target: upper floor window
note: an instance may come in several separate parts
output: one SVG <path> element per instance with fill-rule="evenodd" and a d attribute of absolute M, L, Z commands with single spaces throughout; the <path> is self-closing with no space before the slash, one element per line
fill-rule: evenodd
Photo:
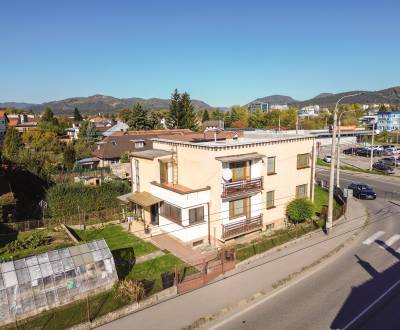
<path fill-rule="evenodd" d="M 245 216 L 247 217 L 249 216 L 250 206 L 250 198 L 249 197 L 235 200 L 229 202 L 229 219 L 233 219 Z"/>
<path fill-rule="evenodd" d="M 276 157 L 268 157 L 267 160 L 267 175 L 271 175 L 276 173 L 275 170 L 275 165 Z"/>
<path fill-rule="evenodd" d="M 250 170 L 250 161 L 237 161 L 239 162 L 235 162 L 229 163 L 229 166 L 232 171 L 232 180 L 233 182 L 238 181 L 249 179 L 251 177 Z"/>
<path fill-rule="evenodd" d="M 308 185 L 306 184 L 302 184 L 304 185 L 300 185 L 296 186 L 296 198 L 302 198 L 307 197 L 307 187 Z"/>
<path fill-rule="evenodd" d="M 308 153 L 304 153 L 306 154 L 298 154 L 297 157 L 297 169 L 300 169 L 310 167 L 310 154 Z"/>

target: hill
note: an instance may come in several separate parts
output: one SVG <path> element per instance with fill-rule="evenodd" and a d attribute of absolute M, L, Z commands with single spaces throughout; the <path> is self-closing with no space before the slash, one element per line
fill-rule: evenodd
<path fill-rule="evenodd" d="M 258 98 L 250 102 L 249 104 L 257 102 L 261 102 L 266 103 L 280 105 L 284 105 L 292 103 L 297 102 L 296 100 L 289 96 L 281 95 L 269 95 L 271 96 L 261 97 L 263 98 Z"/>

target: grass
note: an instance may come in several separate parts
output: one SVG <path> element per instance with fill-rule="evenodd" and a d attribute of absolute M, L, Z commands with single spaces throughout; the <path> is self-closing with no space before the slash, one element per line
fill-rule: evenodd
<path fill-rule="evenodd" d="M 79 240 L 84 241 L 89 241 L 104 238 L 106 241 L 111 251 L 133 247 L 135 254 L 136 258 L 137 257 L 148 254 L 157 250 L 158 250 L 154 245 L 139 238 L 125 230 L 119 225 L 108 225 L 102 228 L 94 229 L 81 230 L 75 229 L 71 230 Z"/>
<path fill-rule="evenodd" d="M 0 235 L 0 261 L 4 261 L 13 258 L 13 259 L 26 257 L 31 255 L 43 253 L 51 250 L 58 249 L 66 247 L 73 245 L 73 242 L 69 238 L 64 231 L 60 230 L 58 231 L 47 229 L 37 229 L 35 230 L 18 233 L 18 235 L 14 234 L 8 235 Z M 37 248 L 33 249 L 26 249 L 22 250 L 12 253 L 8 253 L 5 247 L 6 244 L 14 240 L 18 239 L 22 239 L 29 236 L 38 231 L 43 232 L 52 239 L 50 244 L 41 246 Z"/>
<path fill-rule="evenodd" d="M 316 214 L 320 214 L 323 206 L 328 204 L 328 192 L 318 185 L 315 185 L 315 189 L 314 194 L 315 192 L 314 199 L 314 211 Z M 339 205 L 334 198 L 334 209 L 338 209 Z"/>
<path fill-rule="evenodd" d="M 18 322 L 18 329 L 64 329 L 83 322 L 87 322 L 87 304 L 86 300 L 80 300 L 67 305 L 49 310 L 38 315 Z M 187 266 L 183 261 L 172 255 L 168 254 L 157 258 L 144 262 L 134 266 L 128 277 L 129 278 L 144 282 L 148 289 L 146 294 L 150 295 L 162 290 L 161 272 L 172 272 L 180 268 Z M 118 309 L 128 304 L 128 302 L 115 297 L 114 290 L 109 290 L 99 294 L 89 296 L 89 311 L 91 320 Z M 9 325 L 7 329 L 14 329 L 14 325 Z"/>

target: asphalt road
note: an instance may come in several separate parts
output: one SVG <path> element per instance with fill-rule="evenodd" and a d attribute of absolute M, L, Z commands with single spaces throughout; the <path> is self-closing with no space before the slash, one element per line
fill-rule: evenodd
<path fill-rule="evenodd" d="M 324 267 L 301 281 L 294 284 L 288 289 L 268 299 L 258 301 L 254 304 L 232 312 L 208 327 L 215 329 L 370 329 L 400 329 L 400 314 L 398 310 L 400 303 L 400 204 L 396 205 L 387 200 L 388 196 L 387 191 L 400 191 L 400 185 L 393 179 L 385 177 L 366 178 L 356 174 L 341 173 L 341 184 L 344 188 L 351 182 L 364 182 L 375 188 L 378 198 L 373 201 L 363 201 L 371 216 L 370 223 L 354 242 Z M 317 177 L 327 179 L 327 170 L 318 170 Z"/>

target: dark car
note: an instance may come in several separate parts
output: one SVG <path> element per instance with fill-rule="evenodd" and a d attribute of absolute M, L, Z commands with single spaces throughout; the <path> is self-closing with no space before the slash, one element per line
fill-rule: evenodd
<path fill-rule="evenodd" d="M 385 164 L 389 166 L 396 166 L 400 165 L 400 159 L 399 159 L 394 156 L 390 157 L 385 157 L 380 160 L 380 162 Z"/>
<path fill-rule="evenodd" d="M 344 149 L 343 152 L 345 154 L 357 154 L 358 150 L 362 149 L 357 147 L 352 147 L 350 148 Z"/>
<path fill-rule="evenodd" d="M 371 149 L 369 148 L 360 148 L 356 153 L 358 156 L 369 157 L 371 156 Z M 382 151 L 375 149 L 373 151 L 373 156 L 381 156 L 382 152 Z"/>
<path fill-rule="evenodd" d="M 376 194 L 373 190 L 373 188 L 365 184 L 353 183 L 349 185 L 348 188 L 349 189 L 353 190 L 353 196 L 359 199 L 372 199 L 372 200 L 376 199 Z"/>
<path fill-rule="evenodd" d="M 390 175 L 388 174 L 393 174 L 395 173 L 393 168 L 385 163 L 380 161 L 375 163 L 374 163 L 372 167 L 376 170 L 384 173 Z"/>
<path fill-rule="evenodd" d="M 383 145 L 383 149 L 385 150 L 391 148 L 389 149 L 394 148 L 396 147 L 393 145 Z"/>

